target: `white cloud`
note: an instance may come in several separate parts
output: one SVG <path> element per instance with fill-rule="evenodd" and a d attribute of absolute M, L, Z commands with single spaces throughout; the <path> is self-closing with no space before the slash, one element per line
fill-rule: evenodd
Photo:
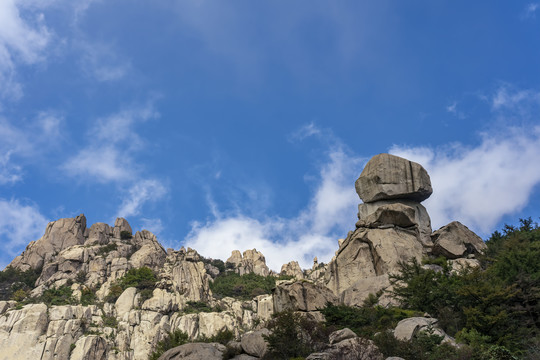
<path fill-rule="evenodd" d="M 44 23 L 44 14 L 34 11 L 29 11 L 26 17 L 21 16 L 21 10 L 30 10 L 24 8 L 24 3 L 18 2 L 14 0 L 2 0 L 0 3 L 0 82 L 2 85 L 0 88 L 0 97 L 11 98 L 17 99 L 22 96 L 22 86 L 17 80 L 16 70 L 20 63 L 30 65 L 42 61 L 44 57 L 43 53 L 50 40 L 51 35 Z"/>
<path fill-rule="evenodd" d="M 143 141 L 134 129 L 135 125 L 158 116 L 150 104 L 144 107 L 121 111 L 104 118 L 99 119 L 89 132 L 90 143 L 75 155 L 67 160 L 62 167 L 69 175 L 105 183 L 113 181 L 126 183 L 139 178 L 133 157 L 137 149 L 142 149 Z"/>
<path fill-rule="evenodd" d="M 476 147 L 468 147 L 458 144 L 445 148 L 436 149 L 417 147 L 410 148 L 395 146 L 389 150 L 393 154 L 404 157 L 422 164 L 430 175 L 434 191 L 433 195 L 424 203 L 431 217 L 434 230 L 450 221 L 457 220 L 485 235 L 491 232 L 504 215 L 517 212 L 525 206 L 535 186 L 540 183 L 540 126 L 529 129 L 507 129 L 505 135 L 483 134 L 481 144 Z"/>
<path fill-rule="evenodd" d="M 241 214 L 215 214 L 214 218 L 205 223 L 193 222 L 191 231 L 185 239 L 185 245 L 196 249 L 204 256 L 215 258 L 227 257 L 234 249 L 243 250 L 255 248 L 263 253 L 270 268 L 279 272 L 282 264 L 297 259 L 302 267 L 311 267 L 313 258 L 317 256 L 321 261 L 329 261 L 337 249 L 337 239 L 346 236 L 347 231 L 354 228 L 357 206 L 360 201 L 354 190 L 354 180 L 359 175 L 362 160 L 349 155 L 341 147 L 336 147 L 329 154 L 329 160 L 320 170 L 320 183 L 306 207 L 294 218 L 266 217 L 258 219 Z"/>
<path fill-rule="evenodd" d="M 524 16 L 526 18 L 532 18 L 536 17 L 536 13 L 540 8 L 540 3 L 530 3 L 525 7 Z"/>
<path fill-rule="evenodd" d="M 157 218 L 142 218 L 141 217 L 140 222 L 142 229 L 144 229 L 148 230 L 154 234 L 158 235 L 163 231 L 164 227 L 163 223 L 162 223 L 161 219 Z M 163 243 L 162 239 L 161 242 Z"/>
<path fill-rule="evenodd" d="M 39 113 L 36 118 L 30 121 L 20 122 L 17 126 L 11 121 L 4 118 L 0 118 L 0 185 L 20 181 L 23 177 L 23 169 L 22 162 L 28 162 L 35 161 L 55 147 L 62 135 L 60 130 L 63 119 L 52 111 Z"/>
<path fill-rule="evenodd" d="M 2 244 L 2 249 L 7 252 L 8 256 L 0 257 L 0 268 L 6 265 L 4 262 L 9 261 L 8 258 L 19 254 L 29 242 L 39 239 L 44 231 L 48 221 L 40 212 L 37 206 L 30 204 L 25 204 L 18 200 L 14 199 L 8 200 L 0 198 L 0 241 Z"/>
<path fill-rule="evenodd" d="M 132 216 L 139 215 L 142 205 L 150 201 L 155 201 L 160 199 L 167 193 L 167 189 L 160 181 L 153 179 L 142 180 L 136 183 L 129 189 L 128 194 L 124 199 L 118 211 L 117 216 L 126 218 Z"/>
<path fill-rule="evenodd" d="M 447 112 L 449 112 L 455 114 L 456 112 L 457 104 L 458 103 L 454 101 L 454 102 L 446 107 Z"/>
<path fill-rule="evenodd" d="M 145 204 L 162 199 L 168 190 L 161 180 L 147 178 L 140 173 L 142 169 L 136 160 L 136 156 L 145 146 L 145 141 L 135 129 L 138 124 L 143 123 L 158 116 L 152 105 L 148 104 L 144 106 L 125 110 L 97 120 L 88 133 L 89 143 L 66 161 L 61 167 L 67 174 L 88 182 L 96 182 L 104 184 L 113 183 L 119 187 L 122 201 L 117 211 L 117 216 L 123 217 L 138 216 Z"/>
<path fill-rule="evenodd" d="M 108 45 L 103 43 L 91 43 L 82 41 L 80 45 L 82 53 L 81 62 L 81 66 L 84 72 L 89 76 L 99 81 L 104 82 L 119 80 L 125 76 L 131 67 L 130 62 L 120 59 L 112 45 Z"/>
<path fill-rule="evenodd" d="M 526 110 L 531 106 L 540 104 L 540 92 L 529 89 L 525 90 L 516 89 L 508 84 L 500 85 L 492 97 L 491 100 L 492 109 L 495 111 L 509 110 L 514 111 L 519 110 L 524 108 Z"/>
<path fill-rule="evenodd" d="M 313 122 L 301 127 L 298 131 L 296 131 L 289 136 L 289 141 L 293 142 L 294 141 L 300 141 L 312 136 L 321 135 L 321 131 Z"/>

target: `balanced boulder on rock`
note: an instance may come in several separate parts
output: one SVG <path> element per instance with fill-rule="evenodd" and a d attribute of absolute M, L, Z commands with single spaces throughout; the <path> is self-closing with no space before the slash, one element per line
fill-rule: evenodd
<path fill-rule="evenodd" d="M 380 154 L 373 157 L 366 165 L 355 185 L 357 193 L 362 200 L 367 203 L 379 200 L 402 199 L 407 199 L 420 202 L 428 198 L 432 193 L 432 189 L 430 179 L 426 170 L 419 164 L 400 157 L 388 154 Z"/>

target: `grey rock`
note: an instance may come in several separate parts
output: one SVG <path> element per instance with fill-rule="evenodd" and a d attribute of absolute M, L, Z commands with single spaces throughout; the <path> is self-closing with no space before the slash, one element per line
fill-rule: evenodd
<path fill-rule="evenodd" d="M 121 234 L 123 230 L 132 234 L 132 229 L 126 219 L 122 218 L 117 218 L 114 225 L 113 234 L 115 238 L 121 238 Z"/>
<path fill-rule="evenodd" d="M 356 227 L 379 228 L 389 227 L 389 225 L 404 228 L 414 228 L 418 233 L 419 239 L 425 247 L 430 248 L 433 246 L 431 238 L 432 231 L 430 218 L 424 206 L 417 202 L 409 200 L 383 200 L 375 202 L 359 204 L 359 208 L 358 216 L 359 220 L 356 224 Z"/>
<path fill-rule="evenodd" d="M 373 157 L 366 165 L 355 185 L 357 193 L 362 200 L 367 203 L 379 200 L 402 199 L 407 199 L 420 202 L 428 198 L 432 193 L 432 189 L 430 179 L 426 170 L 419 164 L 400 157 L 388 154 L 380 154 Z"/>
<path fill-rule="evenodd" d="M 470 254 L 481 254 L 487 247 L 481 238 L 458 221 L 454 221 L 434 232 L 431 237 L 434 244 L 432 251 L 432 255 L 442 255 L 450 259 L 465 257 Z"/>
<path fill-rule="evenodd" d="M 73 245 L 81 245 L 85 242 L 86 222 L 86 217 L 82 214 L 74 218 L 66 218 L 55 221 L 48 224 L 43 237 L 36 241 L 30 243 L 22 254 L 14 259 L 9 266 L 22 270 L 35 269 L 42 267 L 52 260 L 59 252 Z"/>
<path fill-rule="evenodd" d="M 346 339 L 331 345 L 328 348 L 321 352 L 310 354 L 305 360 L 346 360 L 350 359 L 361 360 L 383 360 L 383 356 L 374 343 L 370 340 L 355 337 Z"/>
<path fill-rule="evenodd" d="M 267 353 L 268 349 L 268 345 L 266 341 L 262 335 L 268 336 L 270 333 L 269 329 L 264 328 L 256 331 L 249 332 L 243 335 L 241 340 L 241 344 L 243 351 L 249 355 L 261 358 Z"/>
<path fill-rule="evenodd" d="M 282 275 L 286 275 L 291 276 L 299 280 L 304 278 L 304 274 L 302 270 L 297 261 L 292 261 L 283 265 L 281 268 L 280 274 Z"/>
<path fill-rule="evenodd" d="M 217 343 L 189 343 L 174 348 L 167 351 L 162 355 L 160 356 L 158 360 L 203 360 L 201 359 L 210 360 L 221 360 L 226 347 L 224 345 Z"/>
<path fill-rule="evenodd" d="M 329 340 L 330 344 L 334 344 L 342 341 L 348 339 L 357 337 L 357 335 L 351 330 L 347 328 L 346 328 L 332 332 L 329 336 Z"/>
<path fill-rule="evenodd" d="M 273 294 L 274 308 L 275 313 L 290 309 L 294 311 L 299 311 L 310 312 L 319 310 L 324 308 L 328 302 L 335 304 L 339 301 L 329 288 L 306 281 L 294 281 L 284 281 L 277 284 Z"/>

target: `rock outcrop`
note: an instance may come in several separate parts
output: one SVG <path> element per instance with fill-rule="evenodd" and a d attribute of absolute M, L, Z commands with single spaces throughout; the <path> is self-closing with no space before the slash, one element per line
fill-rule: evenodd
<path fill-rule="evenodd" d="M 432 251 L 433 255 L 441 255 L 451 259 L 455 259 L 470 255 L 474 255 L 481 254 L 486 249 L 486 245 L 481 238 L 462 224 L 460 222 L 454 221 L 434 232 L 431 236 L 434 244 Z"/>
<path fill-rule="evenodd" d="M 270 271 L 266 263 L 264 255 L 260 252 L 254 249 L 244 251 L 243 255 L 240 254 L 240 251 L 234 250 L 231 255 L 226 262 L 234 265 L 236 272 L 242 275 L 249 273 L 254 273 L 258 275 L 265 276 L 269 275 Z"/>
<path fill-rule="evenodd" d="M 327 303 L 338 304 L 337 297 L 333 294 L 331 290 L 324 286 L 314 284 L 307 281 L 286 281 L 288 280 L 278 283 L 273 294 L 274 304 L 274 311 L 279 312 L 289 310 L 307 312 L 313 312 L 324 308 Z"/>
<path fill-rule="evenodd" d="M 453 222 L 432 233 L 429 215 L 421 202 L 430 196 L 432 191 L 429 176 L 419 164 L 388 154 L 379 154 L 369 161 L 356 183 L 357 193 L 364 202 L 359 205 L 357 227 L 343 239 L 338 240 L 338 251 L 328 264 L 320 263 L 315 257 L 312 269 L 302 270 L 296 260 L 282 266 L 281 275 L 292 276 L 293 280 L 278 280 L 271 294 L 257 295 L 265 291 L 257 288 L 252 299 L 223 297 L 212 283 L 232 272 L 243 275 L 252 273 L 263 276 L 278 276 L 266 266 L 264 254 L 256 250 L 233 251 L 227 262 L 204 258 L 195 249 L 164 250 L 153 233 L 144 230 L 134 233 L 126 219 L 118 218 L 113 227 L 103 223 L 96 223 L 87 228 L 85 215 L 50 222 L 42 237 L 28 246 L 9 266 L 22 271 L 33 270 L 37 278 L 33 286 L 25 288 L 18 297 L 35 299 L 45 294 L 60 292 L 72 294 L 67 303 L 81 305 L 22 304 L 15 301 L 0 301 L 0 359 L 93 359 L 132 360 L 147 359 L 159 342 L 176 330 L 184 331 L 191 341 L 211 337 L 223 331 L 231 331 L 237 341 L 232 343 L 238 354 L 235 359 L 258 359 L 268 352 L 264 336 L 270 334 L 265 327 L 275 313 L 290 309 L 318 322 L 324 319 L 320 310 L 328 304 L 362 305 L 368 294 L 377 294 L 380 305 L 392 304 L 389 275 L 400 270 L 400 262 L 427 257 L 445 256 L 450 261 L 452 273 L 480 265 L 475 256 L 486 250 L 483 241 L 461 223 Z M 324 351 L 309 355 L 307 359 L 383 359 L 373 342 L 358 337 L 351 330 L 345 329 L 333 333 Z M 221 359 L 225 349 L 224 345 L 191 343 L 167 351 L 160 359 Z M 401 321 L 393 332 L 398 339 L 409 339 L 420 331 L 433 328 L 449 342 L 454 340 L 437 330 L 435 318 L 414 318 Z M 133 283 L 123 283 L 125 276 L 141 270 L 155 276 L 148 288 L 141 279 Z M 443 271 L 442 267 L 424 265 L 436 271 Z M 1 299 L 7 298 L 2 284 Z"/>

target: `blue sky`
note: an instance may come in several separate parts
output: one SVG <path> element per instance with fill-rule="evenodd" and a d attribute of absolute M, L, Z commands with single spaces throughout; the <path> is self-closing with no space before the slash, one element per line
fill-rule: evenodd
<path fill-rule="evenodd" d="M 1 0 L 0 7 L 0 266 L 5 266 L 31 241 L 42 236 L 47 222 L 84 213 L 89 221 L 113 223 L 117 216 L 126 217 L 136 231 L 145 228 L 155 232 L 165 247 L 191 246 L 205 256 L 226 259 L 232 250 L 261 249 L 273 269 L 293 259 L 309 267 L 314 256 L 327 262 L 337 248 L 337 241 L 354 228 L 359 200 L 353 185 L 369 157 L 388 151 L 422 163 L 430 172 L 435 194 L 425 202 L 435 229 L 457 219 L 486 238 L 491 232 L 522 217 L 538 218 L 540 211 L 540 3 L 527 1 L 265 1 Z"/>

